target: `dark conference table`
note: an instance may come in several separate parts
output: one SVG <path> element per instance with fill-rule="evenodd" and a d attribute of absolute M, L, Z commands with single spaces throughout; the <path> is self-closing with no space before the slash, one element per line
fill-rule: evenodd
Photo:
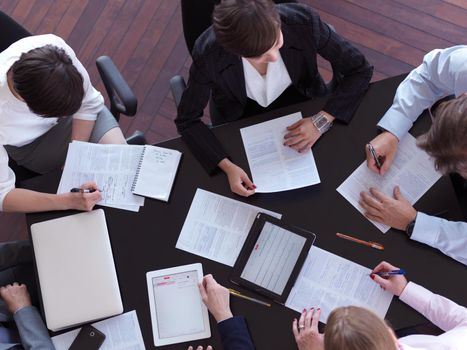
<path fill-rule="evenodd" d="M 398 76 L 372 84 L 350 124 L 346 125 L 338 123 L 314 145 L 313 150 L 322 183 L 314 186 L 273 194 L 256 194 L 248 198 L 240 197 L 230 192 L 226 177 L 221 173 L 211 177 L 202 168 L 179 137 L 158 145 L 179 150 L 183 156 L 170 199 L 168 203 L 147 198 L 144 207 L 137 213 L 104 207 L 125 311 L 136 310 L 147 349 L 154 349 L 145 273 L 149 271 L 198 262 L 202 262 L 204 274 L 212 273 L 221 285 L 232 286 L 228 279 L 232 268 L 174 248 L 197 187 L 283 214 L 282 220 L 318 234 L 315 245 L 369 268 L 375 267 L 382 259 L 406 269 L 407 278 L 462 305 L 467 305 L 466 267 L 433 248 L 408 239 L 405 233 L 391 230 L 384 235 L 335 190 L 365 159 L 364 145 L 377 134 L 376 123 L 391 105 L 397 86 L 405 76 Z M 291 328 L 293 319 L 299 314 L 277 303 L 270 308 L 233 297 L 230 304 L 234 315 L 242 315 L 246 318 L 256 349 L 292 349 L 296 347 Z M 239 128 L 298 111 L 307 117 L 320 110 L 326 99 L 317 99 L 218 127 L 213 130 L 235 162 L 249 173 L 249 168 L 243 148 Z M 447 218 L 460 221 L 462 217 L 449 177 L 443 177 L 416 203 L 415 208 L 429 214 L 448 210 Z M 422 316 L 395 298 L 386 316 L 395 329 L 426 322 Z M 382 243 L 386 248 L 383 252 L 337 238 L 335 232 L 341 232 Z M 59 177 L 49 176 L 30 180 L 27 188 L 56 192 Z M 195 342 L 191 345 L 213 345 L 215 349 L 222 349 L 215 321 L 211 316 L 212 338 Z M 27 215 L 28 224 L 69 214 L 73 212 L 53 212 Z M 416 136 L 430 127 L 429 118 L 420 118 L 412 131 Z M 189 343 L 164 347 L 168 349 L 186 349 Z"/>

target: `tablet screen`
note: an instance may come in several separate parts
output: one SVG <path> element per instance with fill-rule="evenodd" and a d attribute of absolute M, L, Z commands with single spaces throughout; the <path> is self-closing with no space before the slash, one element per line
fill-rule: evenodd
<path fill-rule="evenodd" d="M 260 286 L 279 295 L 283 293 L 285 287 L 306 242 L 306 238 L 266 221 L 249 257 L 247 262 L 240 276 L 245 280 Z"/>
<path fill-rule="evenodd" d="M 152 286 L 156 311 L 157 327 L 160 339 L 172 338 L 204 332 L 205 328 L 203 314 L 203 306 L 199 291 L 197 284 L 199 280 L 197 271 L 186 271 L 188 272 L 176 273 L 152 278 Z"/>

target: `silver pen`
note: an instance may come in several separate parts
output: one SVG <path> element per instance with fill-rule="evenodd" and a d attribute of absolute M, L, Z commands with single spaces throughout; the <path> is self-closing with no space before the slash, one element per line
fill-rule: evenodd
<path fill-rule="evenodd" d="M 372 155 L 373 158 L 375 162 L 377 168 L 380 169 L 381 169 L 382 164 L 381 163 L 378 156 L 377 155 L 375 150 L 371 143 L 368 143 L 367 145 L 368 149 Z"/>

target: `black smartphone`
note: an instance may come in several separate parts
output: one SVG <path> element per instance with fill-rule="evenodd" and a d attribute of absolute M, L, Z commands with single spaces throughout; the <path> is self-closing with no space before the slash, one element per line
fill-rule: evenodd
<path fill-rule="evenodd" d="M 83 326 L 71 345 L 69 350 L 98 350 L 104 341 L 106 337 L 104 333 L 103 333 L 97 329 L 90 325 L 85 325 L 87 326 Z"/>

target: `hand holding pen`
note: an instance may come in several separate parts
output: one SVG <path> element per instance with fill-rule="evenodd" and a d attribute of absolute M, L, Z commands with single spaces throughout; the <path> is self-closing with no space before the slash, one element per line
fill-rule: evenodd
<path fill-rule="evenodd" d="M 405 271 L 388 263 L 384 261 L 375 267 L 370 275 L 370 277 L 384 289 L 388 291 L 397 296 L 400 296 L 408 282 L 404 275 Z"/>
<path fill-rule="evenodd" d="M 77 188 L 72 188 L 67 195 L 69 199 L 69 204 L 67 209 L 75 209 L 79 210 L 88 211 L 92 210 L 96 203 L 102 199 L 101 192 L 97 186 L 97 184 L 93 182 L 88 182 Z"/>
<path fill-rule="evenodd" d="M 367 165 L 369 169 L 376 173 L 380 175 L 384 175 L 389 169 L 392 163 L 397 151 L 398 143 L 399 142 L 396 136 L 389 132 L 385 131 L 366 144 L 365 149 L 367 161 Z"/>

